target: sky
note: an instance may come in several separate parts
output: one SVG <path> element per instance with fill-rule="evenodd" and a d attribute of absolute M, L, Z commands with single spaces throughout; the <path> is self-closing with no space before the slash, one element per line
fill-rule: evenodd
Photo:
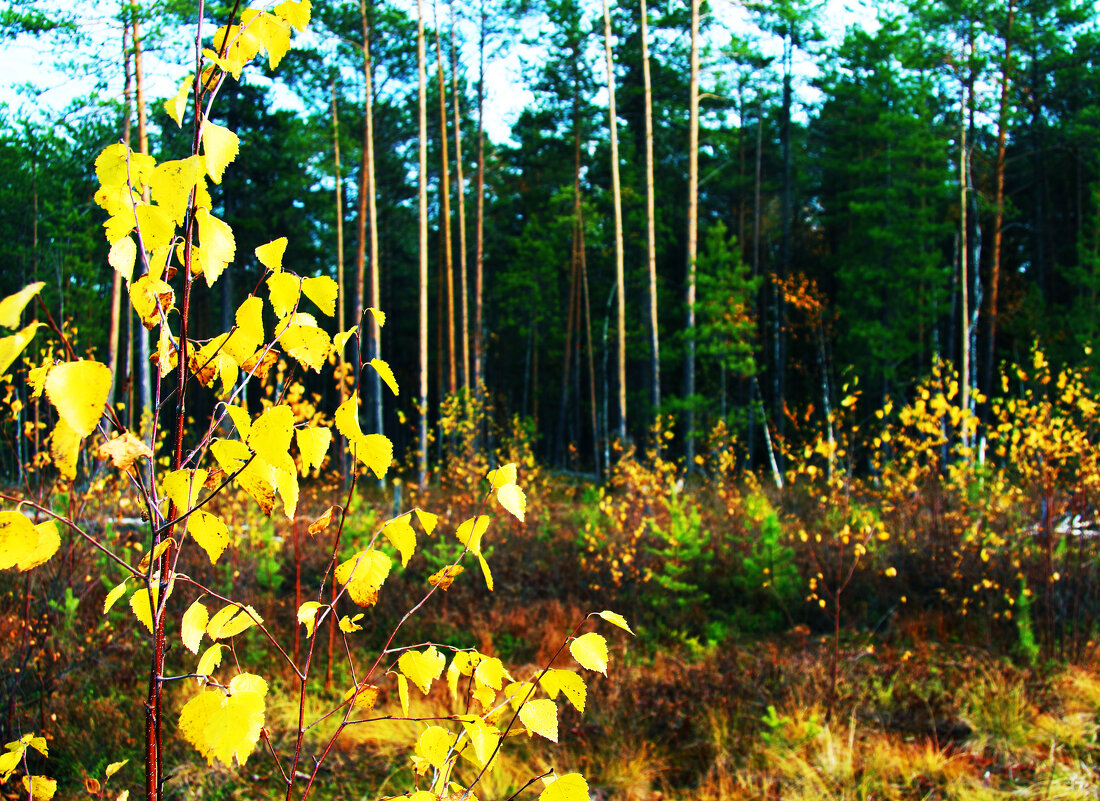
<path fill-rule="evenodd" d="M 94 92 L 101 75 L 111 76 L 102 89 L 104 97 L 122 98 L 122 82 L 117 65 L 121 58 L 121 31 L 117 22 L 101 2 L 80 2 L 81 51 L 95 57 L 83 60 L 101 65 L 90 74 L 58 63 L 67 48 L 51 41 L 24 35 L 5 42 L 0 52 L 0 102 L 16 113 L 15 117 L 32 116 L 48 119 L 62 117 L 67 107 Z M 487 68 L 486 130 L 492 141 L 505 142 L 519 113 L 535 99 L 525 87 L 524 65 L 538 60 L 538 47 L 518 45 L 510 47 Z M 158 100 L 174 94 L 180 82 L 189 73 L 191 52 L 182 34 L 163 53 L 147 52 L 144 61 L 148 97 Z M 838 39 L 849 24 L 867 24 L 873 13 L 857 0 L 828 0 L 821 24 L 830 38 Z M 716 25 L 711 26 L 711 42 L 718 47 L 728 40 L 729 32 L 744 33 L 753 30 L 746 9 L 731 0 L 713 0 L 712 4 Z M 285 91 L 275 100 L 278 106 L 301 110 L 301 101 Z M 804 91 L 814 68 L 808 61 L 795 67 L 802 73 Z M 467 64 L 476 65 L 476 44 L 469 44 L 463 56 Z M 778 55 L 779 41 L 763 42 L 764 55 Z M 62 0 L 41 0 L 41 5 L 68 8 L 73 4 Z M 525 33 L 537 40 L 538 29 L 530 22 Z M 401 0 L 411 14 L 415 14 L 415 1 Z M 599 3 L 593 3 L 593 14 L 599 14 Z M 471 42 L 475 41 L 472 28 L 466 38 Z"/>

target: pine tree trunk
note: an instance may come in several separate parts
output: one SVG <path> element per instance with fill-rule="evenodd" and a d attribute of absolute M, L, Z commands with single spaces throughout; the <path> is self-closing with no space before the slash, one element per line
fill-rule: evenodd
<path fill-rule="evenodd" d="M 649 321 L 651 344 L 651 400 L 654 415 L 659 413 L 661 400 L 659 349 L 658 305 L 657 286 L 655 231 L 655 198 L 653 152 L 652 96 L 648 41 L 648 14 L 646 0 L 640 0 L 640 28 L 643 74 L 644 94 L 645 144 L 646 194 L 647 244 L 647 259 L 649 294 Z M 653 443 L 659 453 L 660 441 Z"/>
<path fill-rule="evenodd" d="M 626 401 L 626 372 L 624 250 L 623 241 L 621 192 L 620 186 L 614 68 L 611 44 L 612 28 L 607 0 L 603 0 L 605 55 L 609 101 L 609 116 L 612 188 L 615 223 L 615 248 L 617 303 L 617 324 L 618 432 L 619 439 L 625 444 L 627 438 Z"/>
<path fill-rule="evenodd" d="M 108 395 L 109 403 L 114 404 L 119 364 L 119 347 L 122 307 L 121 300 L 122 278 L 118 270 L 113 270 L 112 282 L 108 352 L 111 387 Z M 131 102 L 133 87 L 130 66 L 129 25 L 122 25 L 122 49 L 124 72 L 123 111 L 123 142 L 126 147 L 130 147 L 130 128 Z M 126 307 L 127 313 L 129 309 L 128 303 Z"/>
<path fill-rule="evenodd" d="M 470 387 L 470 355 L 466 229 L 465 186 L 462 157 L 461 119 L 458 80 L 458 65 L 453 1 L 450 8 L 451 16 L 451 67 L 455 154 L 457 204 L 458 202 L 459 260 L 462 385 L 468 397 Z"/>
<path fill-rule="evenodd" d="M 479 46 L 479 73 L 477 91 L 478 119 L 477 130 L 477 191 L 475 263 L 475 280 L 473 350 L 474 390 L 480 394 L 483 381 L 482 305 L 484 258 L 484 172 L 485 163 L 484 140 L 484 94 L 486 31 L 487 17 L 484 0 L 481 0 L 480 11 Z"/>
<path fill-rule="evenodd" d="M 687 402 L 685 451 L 689 468 L 694 464 L 695 442 L 695 416 L 691 398 L 695 393 L 695 324 L 697 235 L 698 209 L 699 70 L 699 26 L 700 0 L 692 0 L 691 11 L 691 43 L 690 59 L 688 185 L 686 302 L 687 306 L 687 349 L 685 369 L 685 398 Z"/>
<path fill-rule="evenodd" d="M 132 40 L 134 52 L 135 97 L 137 109 L 139 152 L 148 155 L 149 149 L 146 112 L 144 98 L 144 88 L 142 62 L 142 49 L 136 5 L 132 3 Z M 148 333 L 143 326 L 135 326 L 135 332 L 137 339 L 137 368 L 140 378 L 141 395 L 140 402 L 140 425 L 147 425 L 146 415 L 151 415 L 153 410 L 151 365 L 150 358 L 151 354 Z"/>
<path fill-rule="evenodd" d="M 417 27 L 419 154 L 418 191 L 419 297 L 418 311 L 419 333 L 419 421 L 418 483 L 421 491 L 426 487 L 428 442 L 427 432 L 428 398 L 428 271 L 427 200 L 427 124 L 425 50 L 422 0 L 417 0 Z"/>
<path fill-rule="evenodd" d="M 443 235 L 443 265 L 446 290 L 446 336 L 448 351 L 448 393 L 453 396 L 457 391 L 454 279 L 450 200 L 450 177 L 447 125 L 447 97 L 442 52 L 440 26 L 436 14 L 436 29 L 437 69 L 439 96 L 441 159 L 441 211 L 440 228 Z"/>
<path fill-rule="evenodd" d="M 336 83 L 334 79 L 331 84 L 335 188 L 335 211 L 337 244 L 336 249 L 338 296 L 337 313 L 337 330 L 343 332 L 346 328 L 345 310 L 344 301 L 346 296 L 344 278 L 342 173 L 340 151 L 338 109 L 337 104 Z M 347 385 L 342 375 L 339 390 L 340 402 L 343 403 L 347 396 Z M 337 355 L 341 365 L 345 362 L 343 352 Z"/>
<path fill-rule="evenodd" d="M 378 219 L 373 127 L 373 63 L 370 46 L 372 31 L 365 0 L 361 0 L 364 47 L 363 51 L 365 96 L 364 142 L 367 206 L 369 226 L 370 260 L 370 306 L 380 310 L 380 274 L 379 223 Z M 371 370 L 375 431 L 384 434 L 382 381 L 379 372 Z M 369 354 L 372 359 L 381 358 L 380 327 L 373 314 L 369 316 L 370 340 Z M 361 285 L 358 294 L 357 318 L 363 326 L 363 293 Z"/>

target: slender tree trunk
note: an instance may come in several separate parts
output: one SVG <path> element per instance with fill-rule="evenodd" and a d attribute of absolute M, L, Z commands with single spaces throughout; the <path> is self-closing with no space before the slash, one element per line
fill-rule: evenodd
<path fill-rule="evenodd" d="M 440 226 L 443 236 L 443 265 L 446 290 L 446 335 L 448 350 L 448 390 L 450 395 L 454 395 L 457 388 L 453 251 L 450 202 L 450 176 L 447 127 L 447 97 L 439 20 L 436 13 L 435 18 L 436 29 L 437 71 L 438 78 L 441 148 L 441 213 Z"/>
<path fill-rule="evenodd" d="M 657 283 L 655 231 L 655 200 L 653 150 L 652 96 L 648 41 L 648 13 L 646 0 L 640 0 L 640 29 L 644 92 L 646 196 L 647 240 L 647 260 L 649 291 L 649 322 L 651 345 L 651 401 L 654 414 L 659 413 L 661 401 Z M 659 449 L 661 444 L 658 440 L 654 445 Z"/>
<path fill-rule="evenodd" d="M 119 352 L 122 307 L 121 300 L 122 278 L 118 271 L 114 269 L 112 277 L 111 304 L 108 352 L 111 380 L 111 388 L 108 396 L 110 404 L 114 404 L 115 390 L 118 382 Z M 130 66 L 129 25 L 122 25 L 122 49 L 124 73 L 123 110 L 123 142 L 128 149 L 131 143 L 130 136 L 130 123 L 133 86 Z M 125 15 L 126 6 L 122 6 Z M 129 305 L 125 307 L 128 312 Z"/>
<path fill-rule="evenodd" d="M 686 293 L 687 317 L 687 351 L 685 361 L 685 398 L 687 402 L 685 451 L 689 468 L 694 464 L 695 442 L 695 417 L 692 399 L 695 393 L 695 326 L 697 233 L 698 217 L 698 156 L 699 122 L 699 32 L 700 0 L 691 0 L 691 11 L 689 121 L 687 246 L 687 270 Z"/>
<path fill-rule="evenodd" d="M 369 11 L 366 0 L 360 0 L 360 12 L 363 41 L 364 119 L 358 209 L 358 232 L 356 266 L 357 271 L 356 286 L 355 319 L 360 327 L 359 335 L 360 341 L 366 340 L 368 358 L 381 358 L 380 341 L 380 328 L 373 315 L 365 316 L 367 242 L 369 242 L 370 276 L 370 307 L 380 308 L 380 275 L 373 132 L 373 64 L 370 45 L 372 34 Z M 381 378 L 377 371 L 371 370 L 368 375 L 371 385 L 370 396 L 373 407 L 374 427 L 378 433 L 383 433 L 383 401 Z M 362 377 L 362 344 L 356 354 L 356 386 L 359 387 Z M 364 402 L 360 391 L 359 403 Z"/>
<path fill-rule="evenodd" d="M 1005 207 L 1004 196 L 1006 149 L 1009 103 L 1009 92 L 1012 52 L 1012 37 L 1015 11 L 1014 0 L 1009 0 L 1004 45 L 1004 59 L 1001 78 L 995 169 L 995 190 L 992 257 L 988 319 L 988 334 L 982 386 L 987 398 L 991 392 L 996 350 L 996 339 L 998 312 L 998 294 L 1002 254 L 1002 233 Z"/>
<path fill-rule="evenodd" d="M 968 172 L 967 116 L 966 111 L 969 104 L 969 87 L 965 79 L 962 86 L 960 113 L 960 150 L 959 154 L 960 226 L 959 251 L 961 311 L 961 367 L 960 376 L 962 409 L 969 409 L 970 386 L 969 309 L 968 230 Z M 963 436 L 964 444 L 968 441 L 964 431 Z"/>
<path fill-rule="evenodd" d="M 335 208 L 337 244 L 336 251 L 338 292 L 337 317 L 337 331 L 345 331 L 346 325 L 344 301 L 346 297 L 344 275 L 344 257 L 342 177 L 339 135 L 339 125 L 336 86 L 335 79 L 331 84 L 335 187 Z M 347 396 L 347 384 L 342 375 L 339 390 L 340 402 L 343 403 Z M 342 367 L 344 363 L 344 356 L 342 352 L 337 355 Z"/>
<path fill-rule="evenodd" d="M 147 119 L 145 106 L 141 39 L 138 18 L 138 6 L 131 2 L 132 15 L 131 20 L 134 57 L 135 97 L 138 121 L 139 152 L 147 155 L 149 151 L 147 128 Z M 143 326 L 135 326 L 135 332 L 138 344 L 137 353 L 137 369 L 140 376 L 141 396 L 141 424 L 145 423 L 146 416 L 152 413 L 152 384 L 149 336 Z"/>
<path fill-rule="evenodd" d="M 419 137 L 418 207 L 419 213 L 418 237 L 419 243 L 419 303 L 418 307 L 419 335 L 419 424 L 418 484 L 422 492 L 426 486 L 428 441 L 427 435 L 428 395 L 428 273 L 427 206 L 427 127 L 425 49 L 422 0 L 417 0 L 418 111 Z"/>
<path fill-rule="evenodd" d="M 617 354 L 619 438 L 625 444 L 627 437 L 625 309 L 624 256 L 621 194 L 620 185 L 614 67 L 611 43 L 612 28 L 607 0 L 603 0 L 606 69 L 609 98 L 609 116 L 612 188 L 615 223 L 615 247 L 617 302 L 617 333 L 618 339 Z"/>
<path fill-rule="evenodd" d="M 474 317 L 474 347 L 473 362 L 475 391 L 480 393 L 483 380 L 482 303 L 484 255 L 484 171 L 485 163 L 484 140 L 484 94 L 485 60 L 487 15 L 484 0 L 480 2 L 479 52 L 479 73 L 477 91 L 478 121 L 477 126 L 477 199 L 476 222 Z"/>
<path fill-rule="evenodd" d="M 466 227 L 465 184 L 462 155 L 460 100 L 458 81 L 458 63 L 453 0 L 450 7 L 451 19 L 451 66 L 456 178 L 456 186 L 458 209 L 460 306 L 461 330 L 462 385 L 468 396 L 470 388 L 470 350 Z"/>

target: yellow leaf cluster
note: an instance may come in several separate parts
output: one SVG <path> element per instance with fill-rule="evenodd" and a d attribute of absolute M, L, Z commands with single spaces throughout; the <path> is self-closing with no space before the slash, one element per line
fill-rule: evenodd
<path fill-rule="evenodd" d="M 215 758 L 229 766 L 234 759 L 240 766 L 245 763 L 257 743 L 265 721 L 265 709 L 266 683 L 256 675 L 243 673 L 234 677 L 226 691 L 219 688 L 206 688 L 186 703 L 180 714 L 179 731 L 211 765 Z"/>
<path fill-rule="evenodd" d="M 38 566 L 49 560 L 60 546 L 60 537 L 55 523 L 49 521 L 36 525 L 23 514 L 13 511 L 0 511 L 0 569 L 16 568 L 20 571 L 26 571 Z"/>

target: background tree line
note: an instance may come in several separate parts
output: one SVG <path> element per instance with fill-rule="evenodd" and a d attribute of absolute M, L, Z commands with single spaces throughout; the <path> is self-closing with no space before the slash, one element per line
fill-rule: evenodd
<path fill-rule="evenodd" d="M 690 456 L 698 435 L 722 417 L 741 439 L 751 463 L 764 463 L 769 439 L 794 436 L 803 409 L 833 409 L 853 374 L 874 400 L 903 396 L 943 358 L 961 366 L 966 393 L 999 393 L 999 363 L 1021 359 L 1036 339 L 1057 363 L 1093 362 L 1100 283 L 1100 73 L 1095 4 L 1063 0 L 1006 0 L 993 6 L 958 0 L 893 5 L 836 38 L 821 32 L 829 8 L 799 0 L 748 5 L 746 25 L 729 31 L 706 3 L 596 6 L 572 0 L 420 2 L 420 59 L 416 7 L 360 0 L 316 4 L 317 35 L 287 56 L 279 75 L 253 75 L 219 101 L 220 112 L 246 143 L 218 203 L 237 236 L 237 263 L 204 309 L 206 334 L 220 330 L 262 274 L 252 249 L 280 235 L 290 240 L 285 262 L 300 272 L 333 275 L 347 288 L 340 327 L 356 325 L 372 304 L 387 311 L 386 337 L 365 330 L 363 352 L 344 354 L 353 366 L 378 354 L 393 366 L 403 393 L 395 399 L 372 382 L 362 388 L 364 430 L 382 430 L 400 446 L 428 447 L 417 427 L 435 425 L 444 396 L 484 389 L 501 419 L 528 419 L 540 456 L 564 468 L 601 472 L 615 437 L 643 440 L 659 411 L 678 415 L 677 446 Z M 0 226 L 7 256 L 0 293 L 46 280 L 45 304 L 75 321 L 81 344 L 117 359 L 116 398 L 140 415 L 149 344 L 124 316 L 95 206 L 92 155 L 123 132 L 135 150 L 175 153 L 181 134 L 149 90 L 141 56 L 187 59 L 173 33 L 195 10 L 177 1 L 123 0 L 97 20 L 118 45 L 108 52 L 86 23 L 91 6 L 61 12 L 45 3 L 22 3 L 0 17 L 6 38 L 33 37 L 88 74 L 88 96 L 62 112 L 5 110 L 0 140 Z M 520 111 L 505 142 L 485 135 L 486 76 L 534 31 L 538 56 L 523 72 L 534 101 Z M 298 376 L 331 409 L 346 389 Z M 425 141 L 424 215 L 417 209 L 421 133 Z M 210 32 L 228 9 L 207 2 Z M 421 375 L 427 377 L 426 417 L 418 414 Z"/>

